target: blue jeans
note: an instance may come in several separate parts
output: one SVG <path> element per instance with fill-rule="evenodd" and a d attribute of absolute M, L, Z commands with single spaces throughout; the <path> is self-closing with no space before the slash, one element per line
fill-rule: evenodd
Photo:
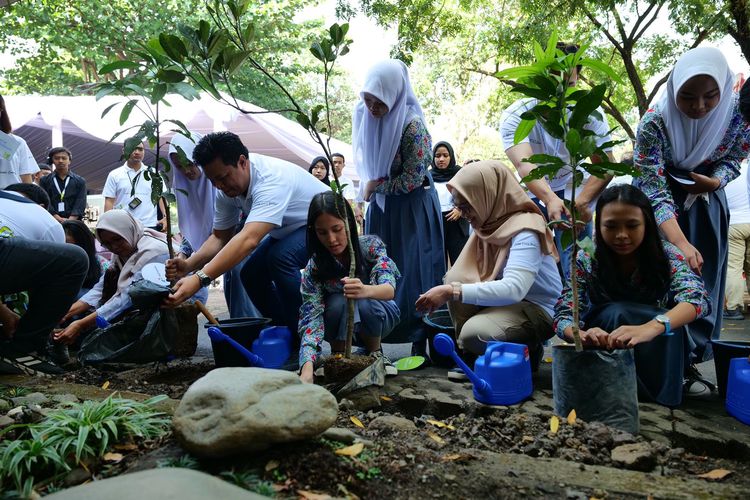
<path fill-rule="evenodd" d="M 558 264 L 558 268 L 561 272 L 564 284 L 569 279 L 571 262 L 571 257 L 573 245 L 570 245 L 563 250 L 561 241 L 564 230 L 561 228 L 554 228 L 554 234 L 555 244 L 561 259 Z M 593 225 L 590 221 L 582 230 L 579 230 L 578 239 L 579 241 L 587 237 L 591 237 Z M 541 210 L 548 222 L 550 220 L 545 206 L 536 198 L 531 199 Z M 564 190 L 554 192 L 559 198 L 564 199 Z"/>
<path fill-rule="evenodd" d="M 359 299 L 355 301 L 354 315 L 355 331 L 355 339 L 361 336 L 385 338 L 399 322 L 400 311 L 394 300 Z M 324 322 L 325 340 L 329 342 L 334 341 L 346 341 L 347 301 L 341 292 L 326 296 Z"/>
<path fill-rule="evenodd" d="M 296 332 L 300 308 L 302 301 L 300 292 L 301 280 L 301 270 L 306 266 L 308 259 L 306 244 L 306 230 L 303 226 L 280 240 L 269 236 L 264 238 L 248 258 L 240 274 L 241 280 L 250 299 L 264 317 L 271 318 L 274 325 L 284 325 L 289 327 L 291 332 Z"/>

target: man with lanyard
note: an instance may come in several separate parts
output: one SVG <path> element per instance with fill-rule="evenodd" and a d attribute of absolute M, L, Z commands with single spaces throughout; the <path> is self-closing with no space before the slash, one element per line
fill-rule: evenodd
<path fill-rule="evenodd" d="M 54 174 L 41 178 L 40 185 L 46 192 L 50 199 L 49 211 L 58 222 L 62 222 L 66 220 L 74 220 L 82 218 L 86 208 L 86 183 L 84 179 L 70 171 L 70 165 L 72 158 L 72 154 L 66 147 L 56 147 L 49 150 L 47 164 L 55 166 Z"/>
<path fill-rule="evenodd" d="M 263 315 L 273 319 L 275 325 L 288 325 L 296 339 L 298 314 L 302 302 L 300 293 L 301 273 L 309 257 L 306 246 L 306 226 L 308 209 L 313 196 L 329 188 L 302 168 L 286 161 L 257 154 L 250 154 L 238 136 L 230 132 L 219 132 L 206 135 L 195 147 L 193 158 L 218 190 L 212 236 L 187 259 L 174 259 L 167 261 L 167 279 L 182 278 L 173 287 L 174 292 L 166 301 L 167 305 L 176 306 L 191 296 L 199 289 L 233 268 L 249 255 L 240 277 L 250 299 Z M 248 214 L 243 228 L 235 235 L 235 227 L 242 211 Z M 195 275 L 182 277 L 194 270 Z"/>
<path fill-rule="evenodd" d="M 157 220 L 157 208 L 151 201 L 152 188 L 150 182 L 144 178 L 143 172 L 150 167 L 143 164 L 144 152 L 144 145 L 138 145 L 132 152 L 124 165 L 115 169 L 109 173 L 102 193 L 105 198 L 104 213 L 114 208 L 127 210 L 145 227 L 162 231 L 166 229 L 166 219 Z M 158 200 L 162 215 L 166 213 L 163 200 Z"/>
<path fill-rule="evenodd" d="M 75 245 L 66 244 L 63 229 L 45 209 L 18 192 L 0 191 L 0 267 L 4 276 L 0 280 L 0 295 L 28 292 L 28 310 L 20 317 L 4 304 L 0 304 L 0 371 L 33 375 L 63 373 L 61 369 L 38 355 L 44 350 L 50 331 L 55 327 L 75 300 L 88 270 L 88 257 L 82 249 Z M 38 186 L 30 186 L 42 196 L 46 196 Z"/>
<path fill-rule="evenodd" d="M 560 157 L 567 162 L 569 155 L 563 141 L 552 137 L 545 131 L 541 124 L 537 122 L 529 135 L 518 144 L 514 144 L 514 135 L 522 120 L 521 115 L 532 108 L 537 104 L 537 100 L 525 98 L 515 102 L 504 111 L 501 120 L 501 134 L 506 154 L 522 178 L 529 174 L 537 166 L 522 160 L 536 154 L 546 154 Z M 543 178 L 525 183 L 531 198 L 541 209 L 549 221 L 558 221 L 570 217 L 569 209 L 564 205 L 564 199 L 570 199 L 573 175 L 565 169 L 561 169 L 554 178 Z M 611 180 L 609 176 L 603 179 L 591 175 L 576 192 L 576 204 L 577 218 L 587 224 L 579 233 L 579 238 L 591 235 L 592 208 L 600 194 Z M 565 227 L 556 226 L 554 230 L 556 244 L 560 257 L 560 265 L 564 280 L 568 278 L 570 270 L 571 247 L 561 249 L 561 238 Z M 604 118 L 604 111 L 600 108 L 601 119 L 591 118 L 585 128 L 595 132 L 597 145 L 611 140 L 608 134 L 609 128 Z M 557 48 L 567 54 L 576 53 L 578 46 L 559 42 Z M 570 86 L 576 86 L 581 66 L 574 69 L 568 80 Z M 603 160 L 597 157 L 591 157 L 592 164 Z M 608 150 L 609 161 L 615 161 L 612 153 Z"/>

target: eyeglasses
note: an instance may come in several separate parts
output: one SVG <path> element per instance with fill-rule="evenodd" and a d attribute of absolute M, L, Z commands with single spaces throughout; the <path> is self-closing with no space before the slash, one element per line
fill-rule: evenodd
<path fill-rule="evenodd" d="M 576 53 L 579 49 L 580 48 L 578 44 L 568 44 L 564 42 L 559 42 L 556 44 L 556 48 L 561 51 L 565 54 L 572 54 Z"/>

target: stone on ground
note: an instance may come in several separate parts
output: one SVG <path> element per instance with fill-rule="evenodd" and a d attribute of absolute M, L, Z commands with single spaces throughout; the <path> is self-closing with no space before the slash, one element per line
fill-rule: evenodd
<path fill-rule="evenodd" d="M 43 394 L 39 392 L 35 392 L 27 395 L 11 398 L 11 400 L 15 406 L 34 404 L 42 405 L 48 403 L 49 399 Z"/>
<path fill-rule="evenodd" d="M 387 415 L 385 416 L 381 416 L 376 418 L 371 421 L 368 427 L 371 429 L 392 432 L 407 432 L 416 430 L 415 424 L 410 420 L 400 417 Z"/>
<path fill-rule="evenodd" d="M 322 387 L 311 384 L 303 384 L 295 374 L 286 371 L 257 368 L 220 368 L 212 371 L 194 383 L 184 395 L 174 414 L 173 423 L 175 434 L 185 449 L 196 455 L 206 457 L 222 457 L 250 451 L 266 449 L 274 443 L 297 441 L 317 436 L 335 423 L 338 411 L 337 401 L 333 395 Z"/>
<path fill-rule="evenodd" d="M 642 442 L 627 444 L 615 447 L 611 452 L 611 458 L 615 465 L 628 469 L 646 472 L 650 472 L 656 466 L 656 453 L 649 443 Z"/>
<path fill-rule="evenodd" d="M 247 491 L 215 477 L 198 471 L 182 468 L 160 468 L 128 474 L 92 482 L 45 496 L 49 500 L 99 500 L 103 499 L 132 500 L 156 499 L 167 500 L 198 500 L 211 499 L 234 500 L 257 500 L 266 498 L 251 492 Z"/>

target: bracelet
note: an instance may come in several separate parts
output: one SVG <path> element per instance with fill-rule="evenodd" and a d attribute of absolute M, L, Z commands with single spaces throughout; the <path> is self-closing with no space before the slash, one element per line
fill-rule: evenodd
<path fill-rule="evenodd" d="M 452 300 L 456 302 L 460 301 L 461 300 L 462 284 L 459 282 L 451 282 L 450 284 L 452 288 Z"/>

